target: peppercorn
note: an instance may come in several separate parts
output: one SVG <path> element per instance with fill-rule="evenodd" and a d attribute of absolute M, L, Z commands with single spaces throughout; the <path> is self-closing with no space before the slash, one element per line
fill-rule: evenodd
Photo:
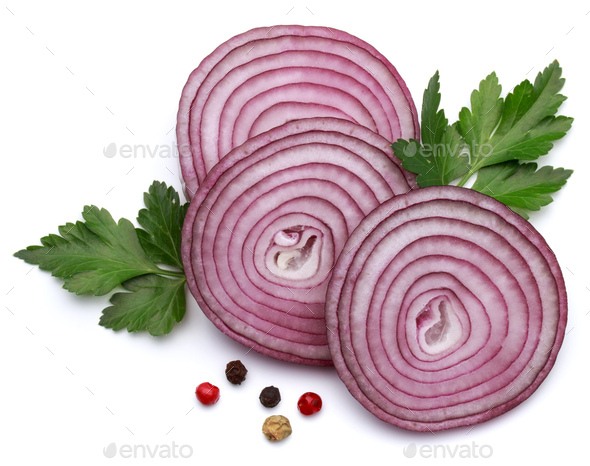
<path fill-rule="evenodd" d="M 246 368 L 240 360 L 236 360 L 234 361 L 230 361 L 226 366 L 226 376 L 229 382 L 240 385 L 244 381 L 246 377 L 247 372 L 248 372 Z"/>
<path fill-rule="evenodd" d="M 304 415 L 311 415 L 316 413 L 320 411 L 322 407 L 322 401 L 321 397 L 317 394 L 312 392 L 305 392 L 299 399 L 297 405 L 300 412 Z"/>
<path fill-rule="evenodd" d="M 218 387 L 208 382 L 205 382 L 198 385 L 196 389 L 196 394 L 197 398 L 202 404 L 207 405 L 211 405 L 217 403 L 220 397 L 220 391 Z"/>
<path fill-rule="evenodd" d="M 285 417 L 281 415 L 274 415 L 267 418 L 264 422 L 262 429 L 262 431 L 266 438 L 271 441 L 279 441 L 284 439 L 288 437 L 292 433 L 292 429 L 289 420 Z"/>
<path fill-rule="evenodd" d="M 276 407 L 281 400 L 280 392 L 278 388 L 273 386 L 268 386 L 262 390 L 260 394 L 259 399 L 262 405 L 268 408 Z"/>

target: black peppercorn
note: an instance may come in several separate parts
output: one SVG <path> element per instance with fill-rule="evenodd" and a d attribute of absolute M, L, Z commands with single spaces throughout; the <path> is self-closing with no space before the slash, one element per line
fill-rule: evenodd
<path fill-rule="evenodd" d="M 245 380 L 247 372 L 248 372 L 246 368 L 239 359 L 234 361 L 227 362 L 226 370 L 226 374 L 227 380 L 233 384 L 237 384 L 239 385 Z"/>
<path fill-rule="evenodd" d="M 281 400 L 280 392 L 279 389 L 273 386 L 270 386 L 263 389 L 260 394 L 259 399 L 262 405 L 269 408 L 275 407 Z"/>

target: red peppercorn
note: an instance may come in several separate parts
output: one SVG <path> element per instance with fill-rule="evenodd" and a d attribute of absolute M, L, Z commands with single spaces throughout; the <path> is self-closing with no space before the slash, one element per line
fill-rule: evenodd
<path fill-rule="evenodd" d="M 219 400 L 220 396 L 220 391 L 218 387 L 208 382 L 204 382 L 199 385 L 196 389 L 196 394 L 197 398 L 202 404 L 206 405 L 210 405 L 214 404 Z"/>
<path fill-rule="evenodd" d="M 311 415 L 320 411 L 322 405 L 322 401 L 321 397 L 317 394 L 312 392 L 305 392 L 299 399 L 297 405 L 300 412 L 304 415 Z"/>

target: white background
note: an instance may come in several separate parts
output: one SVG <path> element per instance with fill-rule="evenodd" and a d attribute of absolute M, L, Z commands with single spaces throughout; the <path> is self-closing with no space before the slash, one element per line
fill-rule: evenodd
<path fill-rule="evenodd" d="M 9 1 L 0 3 L 0 94 L 2 254 L 1 306 L 0 461 L 4 464 L 130 464 L 144 460 L 141 448 L 137 459 L 121 457 L 121 446 L 172 447 L 189 458 L 175 458 L 173 464 L 227 464 L 249 459 L 259 464 L 417 464 L 536 464 L 540 459 L 561 464 L 585 464 L 590 408 L 590 281 L 587 225 L 590 167 L 588 148 L 590 99 L 588 92 L 590 28 L 590 2 L 485 2 L 485 9 L 474 2 L 390 2 L 386 2 L 255 1 L 175 2 L 80 2 Z M 570 300 L 568 333 L 554 369 L 536 393 L 522 405 L 503 416 L 481 425 L 434 434 L 417 434 L 397 429 L 374 418 L 350 396 L 333 369 L 302 367 L 265 358 L 224 337 L 204 317 L 189 294 L 187 316 L 168 336 L 159 338 L 104 329 L 96 324 L 109 298 L 79 297 L 64 291 L 56 278 L 10 256 L 66 222 L 77 220 L 85 203 L 108 208 L 115 218 L 135 218 L 145 190 L 155 178 L 180 189 L 178 160 L 165 152 L 175 145 L 174 129 L 178 99 L 189 72 L 220 43 L 252 27 L 289 23 L 327 26 L 345 30 L 369 42 L 390 59 L 407 82 L 419 109 L 424 87 L 436 69 L 440 70 L 444 109 L 451 120 L 468 101 L 471 90 L 491 71 L 496 71 L 506 92 L 525 77 L 531 79 L 555 58 L 559 59 L 567 80 L 563 93 L 569 97 L 560 114 L 576 117 L 572 130 L 541 163 L 576 169 L 555 202 L 531 218 L 553 249 L 562 265 Z M 270 444 L 259 431 L 265 417 L 278 412 L 290 418 L 295 432 L 286 442 Z M 316 416 L 304 419 L 295 408 L 298 396 L 308 389 L 322 394 L 325 408 Z M 209 409 L 196 402 L 193 389 L 204 380 L 221 386 L 221 402 Z M 102 150 L 111 143 L 147 147 L 157 155 L 105 158 Z M 250 370 L 243 385 L 231 386 L 223 376 L 226 362 L 240 358 Z M 260 390 L 271 383 L 281 388 L 283 400 L 272 412 L 262 407 L 257 400 Z M 423 451 L 409 460 L 402 451 L 413 442 Z M 115 442 L 117 456 L 107 459 L 102 450 Z M 437 459 L 425 457 L 424 449 L 438 446 Z M 449 459 L 453 449 L 473 457 Z M 146 458 L 154 464 L 172 461 Z M 483 452 L 491 458 L 473 458 Z"/>

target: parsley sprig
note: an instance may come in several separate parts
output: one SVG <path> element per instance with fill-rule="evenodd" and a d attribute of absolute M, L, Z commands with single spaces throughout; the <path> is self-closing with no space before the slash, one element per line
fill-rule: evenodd
<path fill-rule="evenodd" d="M 457 185 L 464 186 L 471 177 L 477 173 L 477 178 L 472 188 L 497 199 L 528 219 L 528 211 L 538 210 L 552 201 L 551 193 L 558 191 L 566 182 L 573 171 L 547 166 L 537 169 L 537 164 L 532 161 L 549 152 L 553 146 L 553 142 L 563 137 L 572 125 L 573 118 L 555 115 L 566 97 L 559 93 L 564 84 L 559 63 L 555 61 L 537 75 L 534 83 L 525 80 L 514 88 L 505 98 L 501 97 L 502 88 L 495 73 L 489 74 L 471 94 L 471 108 L 462 108 L 457 122 L 449 124 L 443 109 L 439 109 L 441 97 L 438 70 L 432 77 L 424 94 L 421 116 L 421 141 L 400 139 L 393 144 L 394 154 L 401 159 L 403 167 L 416 174 L 419 186 L 446 185 L 458 180 Z"/>
<path fill-rule="evenodd" d="M 185 278 L 180 252 L 182 222 L 189 204 L 181 204 L 178 193 L 164 183 L 155 181 L 144 195 L 145 209 L 140 210 L 137 220 L 141 228 L 135 228 L 129 220 L 123 218 L 116 222 L 108 211 L 92 205 L 84 207 L 82 214 L 84 220 L 66 224 L 58 228 L 59 234 L 50 234 L 41 239 L 41 245 L 30 246 L 13 254 L 28 263 L 37 265 L 42 269 L 63 280 L 65 290 L 79 294 L 104 295 L 121 286 L 125 291 L 114 293 L 110 299 L 111 306 L 104 309 L 98 324 L 114 330 L 127 328 L 129 332 L 146 330 L 154 336 L 170 333 L 175 322 L 180 322 L 184 316 L 186 308 L 184 288 Z"/>

